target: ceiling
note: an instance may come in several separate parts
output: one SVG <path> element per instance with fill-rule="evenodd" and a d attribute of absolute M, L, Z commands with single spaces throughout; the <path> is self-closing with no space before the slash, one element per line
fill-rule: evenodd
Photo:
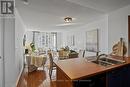
<path fill-rule="evenodd" d="M 48 30 L 55 31 L 53 30 L 57 31 L 67 29 L 73 29 L 78 28 L 86 24 L 98 19 L 99 18 L 103 16 L 103 15 L 118 9 L 128 5 L 130 4 L 130 0 L 28 0 L 29 2 L 29 4 L 27 5 L 22 2 L 22 0 L 16 0 L 16 7 L 24 23 L 27 28 L 27 29 L 31 30 L 35 30 L 48 31 Z M 71 25 L 64 25 L 64 20 L 63 20 L 65 16 L 69 16 L 76 20 L 73 20 Z"/>

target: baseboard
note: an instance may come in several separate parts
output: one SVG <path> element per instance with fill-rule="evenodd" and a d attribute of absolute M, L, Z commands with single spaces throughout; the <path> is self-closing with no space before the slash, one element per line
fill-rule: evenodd
<path fill-rule="evenodd" d="M 14 87 L 17 87 L 20 80 L 22 74 L 24 70 L 24 68 L 23 66 L 18 77 L 16 81 L 16 86 Z"/>

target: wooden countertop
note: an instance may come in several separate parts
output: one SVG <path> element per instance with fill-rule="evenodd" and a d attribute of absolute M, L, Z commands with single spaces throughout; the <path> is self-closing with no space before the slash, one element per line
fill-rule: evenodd
<path fill-rule="evenodd" d="M 109 71 L 113 69 L 118 68 L 125 65 L 130 64 L 130 58 L 127 57 L 123 59 L 127 60 L 126 61 L 126 63 L 116 65 L 112 65 L 108 67 L 106 67 L 93 63 L 89 62 L 84 58 L 76 58 L 72 59 L 60 60 L 56 62 L 55 61 L 56 66 L 60 69 L 72 80 L 81 79 L 85 77 L 85 78 L 87 77 L 94 76 L 94 75 Z M 119 57 L 114 57 L 117 58 Z"/>

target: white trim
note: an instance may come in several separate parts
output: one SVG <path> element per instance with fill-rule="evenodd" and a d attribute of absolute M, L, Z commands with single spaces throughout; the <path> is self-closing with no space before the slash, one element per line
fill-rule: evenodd
<path fill-rule="evenodd" d="M 18 76 L 17 80 L 16 81 L 16 86 L 14 87 L 17 87 L 21 77 L 24 70 L 24 67 L 22 67 L 22 68 L 19 75 Z"/>

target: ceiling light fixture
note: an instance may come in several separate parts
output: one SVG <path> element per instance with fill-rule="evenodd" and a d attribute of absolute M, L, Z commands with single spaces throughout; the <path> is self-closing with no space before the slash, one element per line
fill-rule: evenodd
<path fill-rule="evenodd" d="M 72 22 L 72 18 L 70 17 L 65 17 L 64 20 L 67 24 L 68 23 Z"/>

